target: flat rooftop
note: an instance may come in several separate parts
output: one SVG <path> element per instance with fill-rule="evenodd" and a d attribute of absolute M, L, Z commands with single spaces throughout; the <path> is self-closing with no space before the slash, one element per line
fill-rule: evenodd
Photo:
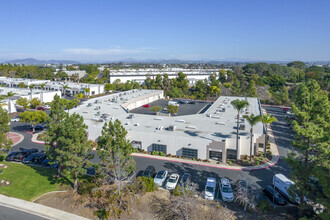
<path fill-rule="evenodd" d="M 100 136 L 104 122 L 100 122 L 100 116 L 104 114 L 110 115 L 106 121 L 119 119 L 128 132 L 154 133 L 155 134 L 166 135 L 174 137 L 177 136 L 189 138 L 204 138 L 209 140 L 222 141 L 228 138 L 236 138 L 237 111 L 231 106 L 231 101 L 236 99 L 247 100 L 250 104 L 240 115 L 250 114 L 261 115 L 259 100 L 256 98 L 229 97 L 222 96 L 215 101 L 204 113 L 200 114 L 185 115 L 173 117 L 142 114 L 134 114 L 134 117 L 129 117 L 131 113 L 126 111 L 121 105 L 128 102 L 132 99 L 136 100 L 145 96 L 149 96 L 159 91 L 155 90 L 131 90 L 88 100 L 78 107 L 70 110 L 70 113 L 77 113 L 83 116 L 85 120 L 85 124 L 89 127 L 89 138 L 95 140 Z M 254 128 L 254 132 L 258 134 L 263 134 L 263 127 L 262 123 L 258 123 Z M 240 135 L 249 135 L 250 125 L 245 121 L 245 130 L 240 130 Z M 166 128 L 170 126 L 176 126 L 175 131 L 170 131 Z M 120 96 L 116 102 L 112 101 L 116 97 Z M 160 126 L 164 129 L 157 130 Z M 224 112 L 219 110 L 225 109 Z"/>
<path fill-rule="evenodd" d="M 212 104 L 212 103 L 200 101 L 196 101 L 196 104 L 179 104 L 179 107 L 178 112 L 176 116 L 189 115 L 193 114 L 197 114 L 200 112 L 210 104 Z M 155 116 L 155 113 L 151 110 L 149 108 L 143 107 L 142 106 L 131 110 L 130 109 L 130 113 L 139 114 L 144 114 L 151 115 Z M 164 99 L 160 99 L 153 102 L 149 103 L 150 107 L 155 106 L 160 106 L 164 109 L 168 104 L 169 100 Z M 174 99 L 172 100 L 178 102 L 181 100 L 179 99 Z"/>

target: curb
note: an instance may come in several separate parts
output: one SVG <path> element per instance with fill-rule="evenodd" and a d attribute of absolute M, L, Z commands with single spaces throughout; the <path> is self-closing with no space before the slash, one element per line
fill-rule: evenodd
<path fill-rule="evenodd" d="M 6 207 L 24 212 L 29 213 L 33 215 L 39 216 L 43 218 L 49 219 L 68 220 L 83 220 L 88 219 L 71 213 L 70 213 L 60 210 L 43 205 L 23 200 L 11 197 L 5 196 L 0 194 L 0 205 Z"/>
<path fill-rule="evenodd" d="M 32 135 L 31 140 L 31 142 L 36 144 L 40 144 L 44 145 L 45 143 L 46 142 L 36 140 L 37 135 L 34 139 L 35 134 L 33 134 L 33 133 L 29 131 L 24 131 L 27 133 L 31 134 Z"/>

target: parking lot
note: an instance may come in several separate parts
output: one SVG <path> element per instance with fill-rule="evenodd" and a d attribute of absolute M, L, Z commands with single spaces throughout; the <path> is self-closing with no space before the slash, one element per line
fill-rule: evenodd
<path fill-rule="evenodd" d="M 187 115 L 196 114 L 200 112 L 205 108 L 209 106 L 210 102 L 196 101 L 195 104 L 179 104 L 179 109 L 177 114 L 178 116 L 183 115 Z M 132 113 L 143 114 L 147 114 L 154 115 L 155 113 L 148 108 L 142 106 L 131 110 L 130 112 Z M 160 99 L 153 102 L 149 103 L 150 107 L 155 106 L 161 106 L 164 110 L 168 104 L 169 101 L 164 99 Z M 179 102 L 181 100 L 177 99 L 172 100 L 175 101 Z"/>

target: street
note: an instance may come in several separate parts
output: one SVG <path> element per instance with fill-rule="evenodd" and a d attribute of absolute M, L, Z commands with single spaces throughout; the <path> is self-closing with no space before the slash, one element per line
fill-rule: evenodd
<path fill-rule="evenodd" d="M 3 206 L 0 205 L 0 219 L 11 220 L 16 220 L 20 219 L 29 220 L 44 220 L 47 219 L 27 212 L 26 212 L 15 209 L 10 208 Z"/>

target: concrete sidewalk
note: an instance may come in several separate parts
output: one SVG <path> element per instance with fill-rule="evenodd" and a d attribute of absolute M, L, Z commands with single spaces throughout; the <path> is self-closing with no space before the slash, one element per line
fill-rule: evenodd
<path fill-rule="evenodd" d="M 0 194 L 0 206 L 8 207 L 9 208 L 14 209 L 32 214 L 38 216 L 48 219 L 65 220 L 85 220 L 88 219 L 80 216 L 65 212 L 61 210 L 56 209 L 39 204 L 23 200 L 5 196 Z"/>
<path fill-rule="evenodd" d="M 32 135 L 31 142 L 39 144 L 46 144 L 44 143 L 46 142 L 42 141 L 37 140 L 38 135 L 43 132 L 34 133 L 30 132 L 26 132 L 26 133 L 30 133 Z"/>

